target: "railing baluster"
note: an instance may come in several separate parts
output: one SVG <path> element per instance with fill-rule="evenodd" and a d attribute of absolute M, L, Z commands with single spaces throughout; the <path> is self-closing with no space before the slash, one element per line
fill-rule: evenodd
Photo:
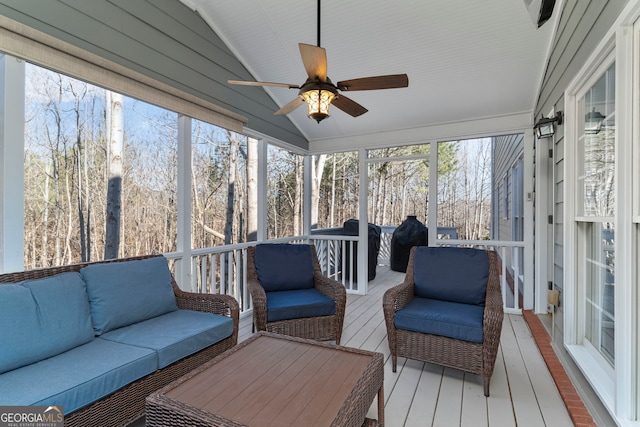
<path fill-rule="evenodd" d="M 227 267 L 226 262 L 227 254 L 226 252 L 220 254 L 220 280 L 219 282 L 220 286 L 219 293 L 222 294 L 226 294 L 226 288 L 225 290 L 226 283 L 225 279 L 227 272 Z"/>
<path fill-rule="evenodd" d="M 196 292 L 196 285 L 198 284 L 193 282 L 196 281 L 197 283 L 197 257 L 193 257 L 190 263 L 190 268 L 191 272 L 190 277 L 190 291 L 192 292 Z"/>
<path fill-rule="evenodd" d="M 243 306 L 243 295 L 240 288 L 241 285 L 239 280 L 241 276 L 242 267 L 241 263 L 242 259 L 240 250 L 234 250 L 235 267 L 235 271 L 233 283 L 233 293 L 234 297 L 238 300 L 241 307 Z"/>

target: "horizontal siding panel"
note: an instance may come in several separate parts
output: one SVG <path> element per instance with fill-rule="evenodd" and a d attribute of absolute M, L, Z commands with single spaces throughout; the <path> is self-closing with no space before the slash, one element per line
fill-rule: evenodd
<path fill-rule="evenodd" d="M 549 100 L 555 99 L 563 92 L 582 66 L 609 29 L 626 3 L 626 0 L 611 0 L 606 2 L 574 0 L 573 2 L 568 2 L 565 9 L 574 10 L 573 3 L 575 3 L 575 14 L 580 18 L 579 22 L 567 22 L 567 29 L 570 33 L 560 32 L 561 37 L 568 38 L 565 44 L 558 43 L 557 49 L 563 49 L 556 54 L 552 54 L 549 67 L 550 73 L 545 77 L 538 105 L 536 111 L 540 111 L 545 106 L 549 104 Z M 584 7 L 584 13 L 580 14 Z M 574 31 L 570 31 L 573 27 Z"/>

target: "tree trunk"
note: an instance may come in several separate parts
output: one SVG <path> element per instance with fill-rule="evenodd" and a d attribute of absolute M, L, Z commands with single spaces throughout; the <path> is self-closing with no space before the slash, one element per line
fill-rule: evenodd
<path fill-rule="evenodd" d="M 43 267 L 48 266 L 48 251 L 49 209 L 49 202 L 50 192 L 49 188 L 50 184 L 51 164 L 48 159 L 46 159 L 45 170 L 44 200 L 45 202 L 43 205 L 43 223 L 44 227 L 42 234 L 42 240 L 40 264 Z"/>
<path fill-rule="evenodd" d="M 329 227 L 335 227 L 335 217 L 336 183 L 336 166 L 337 168 L 336 162 L 337 154 L 334 153 L 332 156 L 333 164 L 332 172 L 331 195 L 331 202 L 329 207 L 330 209 L 330 222 Z"/>
<path fill-rule="evenodd" d="M 297 236 L 302 234 L 301 226 L 302 210 L 303 186 L 304 173 L 302 156 L 295 156 L 295 185 L 293 205 L 293 235 Z"/>
<path fill-rule="evenodd" d="M 258 191 L 257 187 L 258 175 L 258 140 L 249 137 L 247 140 L 247 241 L 257 241 L 258 217 Z"/>
<path fill-rule="evenodd" d="M 224 233 L 225 235 L 225 244 L 227 245 L 232 243 L 233 235 L 234 206 L 235 196 L 235 191 L 238 157 L 238 148 L 239 140 L 228 132 L 227 133 L 230 144 L 229 165 L 227 193 L 227 205 L 225 229 Z"/>
<path fill-rule="evenodd" d="M 311 228 L 313 229 L 318 227 L 318 216 L 320 193 L 320 187 L 327 156 L 326 154 L 322 154 L 315 157 L 314 155 L 311 159 L 316 161 L 312 163 L 312 193 L 311 198 L 312 202 L 311 211 Z"/>
<path fill-rule="evenodd" d="M 113 259 L 118 258 L 120 242 L 121 202 L 123 162 L 124 136 L 122 102 L 122 95 L 108 91 L 106 91 L 106 108 L 110 113 L 110 122 L 105 123 L 109 130 L 108 155 L 108 183 L 107 196 L 106 219 L 105 248 L 104 259 Z"/>

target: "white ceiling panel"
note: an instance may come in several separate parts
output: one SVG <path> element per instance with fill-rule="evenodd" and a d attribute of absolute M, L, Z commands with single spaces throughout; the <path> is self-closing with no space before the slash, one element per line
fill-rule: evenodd
<path fill-rule="evenodd" d="M 310 141 L 368 134 L 507 115 L 532 111 L 536 101 L 535 97 L 544 73 L 555 18 L 537 30 L 531 20 L 523 0 L 398 0 L 393 2 L 378 0 L 323 0 L 322 5 L 321 46 L 327 50 L 329 78 L 333 81 L 388 74 L 406 73 L 409 77 L 409 88 L 374 91 L 350 92 L 346 95 L 370 111 L 356 119 L 333 107 L 329 118 L 318 124 L 307 117 L 304 105 L 288 116 Z M 181 0 L 199 13 L 225 42 L 257 80 L 301 85 L 306 78 L 297 43 L 316 44 L 317 4 L 315 0 L 286 1 L 282 0 Z M 278 105 L 282 106 L 298 95 L 296 89 L 265 88 Z"/>

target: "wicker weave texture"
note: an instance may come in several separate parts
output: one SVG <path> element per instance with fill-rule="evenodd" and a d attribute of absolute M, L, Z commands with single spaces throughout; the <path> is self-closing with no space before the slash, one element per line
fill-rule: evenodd
<path fill-rule="evenodd" d="M 227 316 L 233 319 L 234 327 L 232 335 L 226 339 L 219 342 L 136 381 L 97 401 L 70 414 L 65 414 L 65 426 L 107 427 L 128 425 L 144 415 L 145 401 L 147 396 L 219 355 L 237 344 L 239 320 L 239 305 L 234 298 L 226 295 L 196 294 L 181 291 L 173 279 L 173 287 L 178 307 L 184 309 L 208 312 Z M 76 264 L 31 270 L 0 275 L 0 284 L 17 283 L 26 280 L 35 280 L 66 272 L 77 272 L 82 268 L 93 263 Z M 147 255 L 114 260 L 100 261 L 94 263 L 111 263 L 145 259 L 159 255 Z"/>
<path fill-rule="evenodd" d="M 315 246 L 311 245 L 314 262 L 314 286 L 319 291 L 335 302 L 336 310 L 335 315 L 317 317 L 292 319 L 273 322 L 267 322 L 267 304 L 265 291 L 260 284 L 255 266 L 255 246 L 247 247 L 247 282 L 253 304 L 254 327 L 259 331 L 265 331 L 303 338 L 324 341 L 335 340 L 336 344 L 340 344 L 344 319 L 346 303 L 346 291 L 343 285 L 338 282 L 323 275 L 317 256 Z M 286 265 L 281 267 L 286 269 Z"/>
<path fill-rule="evenodd" d="M 414 247 L 411 251 L 405 279 L 403 283 L 387 290 L 383 298 L 383 309 L 387 331 L 389 347 L 392 355 L 392 370 L 396 371 L 397 357 L 403 357 L 427 362 L 453 368 L 483 376 L 485 396 L 489 396 L 489 385 L 496 359 L 504 315 L 502 298 L 499 282 L 498 257 L 496 251 L 487 251 L 489 266 L 489 274 L 486 294 L 483 324 L 483 343 L 476 343 L 435 335 L 425 334 L 395 328 L 394 319 L 395 313 L 410 302 L 414 295 Z"/>

